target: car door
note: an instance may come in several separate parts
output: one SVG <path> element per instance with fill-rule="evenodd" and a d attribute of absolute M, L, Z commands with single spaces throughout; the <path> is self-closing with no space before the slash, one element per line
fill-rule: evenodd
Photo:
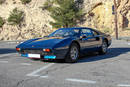
<path fill-rule="evenodd" d="M 96 47 L 97 43 L 95 43 L 96 41 L 96 39 L 93 34 L 92 30 L 88 28 L 83 28 L 85 29 L 81 29 L 80 34 L 80 39 L 81 51 L 94 51 L 92 50 Z"/>
<path fill-rule="evenodd" d="M 93 47 L 97 48 L 101 46 L 102 44 L 102 37 L 101 36 L 97 31 L 93 30 L 92 29 L 93 37 L 94 38 L 95 38 L 94 44 L 95 43 L 94 45 L 96 45 Z"/>

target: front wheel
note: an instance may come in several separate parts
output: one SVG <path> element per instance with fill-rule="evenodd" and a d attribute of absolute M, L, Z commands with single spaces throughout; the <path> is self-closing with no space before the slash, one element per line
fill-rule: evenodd
<path fill-rule="evenodd" d="M 70 47 L 69 51 L 67 55 L 67 58 L 65 58 L 65 62 L 69 63 L 73 63 L 77 62 L 79 55 L 79 48 L 77 44 L 73 43 Z"/>
<path fill-rule="evenodd" d="M 107 42 L 105 41 L 104 40 L 100 49 L 99 54 L 102 54 L 100 55 L 105 54 L 106 54 L 108 49 Z"/>

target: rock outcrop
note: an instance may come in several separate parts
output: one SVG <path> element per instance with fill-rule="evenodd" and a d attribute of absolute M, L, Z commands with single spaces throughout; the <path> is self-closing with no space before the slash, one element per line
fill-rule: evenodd
<path fill-rule="evenodd" d="M 82 26 L 87 26 L 91 27 L 96 28 L 107 33 L 107 32 L 111 34 L 112 35 L 116 34 L 114 32 L 114 17 L 113 10 L 112 10 L 114 5 L 113 2 L 113 0 L 93 0 L 93 2 L 90 0 L 84 0 L 86 1 L 85 8 L 87 11 L 86 20 Z M 117 4 L 118 6 L 118 24 L 119 32 L 120 36 L 130 36 L 130 30 L 126 30 L 126 29 L 130 29 L 130 0 L 118 0 Z M 89 3 L 91 4 L 86 4 Z"/>
<path fill-rule="evenodd" d="M 53 20 L 49 15 L 50 14 L 46 11 L 44 9 L 44 11 L 39 7 L 43 6 L 43 5 L 46 0 L 32 0 L 29 4 L 25 4 L 27 5 L 22 4 L 20 0 L 5 0 L 7 1 L 0 5 L 0 16 L 7 20 L 11 11 L 16 7 L 21 10 L 25 12 L 25 16 L 24 20 L 22 24 L 21 31 L 21 36 L 19 36 L 19 34 L 20 30 L 16 27 L 18 26 L 12 26 L 10 25 L 6 22 L 3 27 L 4 28 L 0 28 L 0 40 L 14 40 L 19 39 L 17 40 L 28 39 L 37 37 L 41 37 L 46 35 L 54 30 L 50 24 L 49 26 L 49 22 Z M 114 35 L 114 16 L 112 13 L 113 0 L 84 0 L 84 4 L 83 5 L 85 14 L 86 12 L 85 21 L 82 22 L 84 23 L 79 24 L 79 26 L 96 28 L 102 31 L 107 32 L 113 35 Z M 118 0 L 118 23 L 119 31 L 121 31 L 120 36 L 130 36 L 130 30 L 124 30 L 126 29 L 130 29 L 130 0 Z"/>

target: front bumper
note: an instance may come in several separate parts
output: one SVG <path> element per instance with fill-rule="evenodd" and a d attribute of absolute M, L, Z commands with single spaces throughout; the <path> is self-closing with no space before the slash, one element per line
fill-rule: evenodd
<path fill-rule="evenodd" d="M 18 51 L 21 54 L 21 56 L 23 56 L 23 57 L 30 57 L 29 55 L 31 55 L 31 54 L 36 54 L 36 55 L 39 54 L 41 59 L 45 59 L 46 60 L 46 59 L 64 59 L 69 49 L 68 45 L 67 47 L 61 47 L 61 48 L 57 48 L 52 50 L 52 52 L 44 52 L 44 51 L 42 51 L 42 49 L 21 49 L 20 51 Z M 39 58 L 39 56 L 37 57 L 36 58 Z M 31 57 L 32 59 L 33 57 Z M 35 57 L 34 58 L 35 58 Z"/>

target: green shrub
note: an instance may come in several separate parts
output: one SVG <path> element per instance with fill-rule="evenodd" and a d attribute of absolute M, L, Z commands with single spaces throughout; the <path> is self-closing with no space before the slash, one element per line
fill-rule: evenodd
<path fill-rule="evenodd" d="M 13 10 L 10 15 L 8 19 L 9 24 L 14 25 L 19 25 L 23 20 L 24 16 L 24 12 L 19 10 L 16 8 L 14 9 Z"/>
<path fill-rule="evenodd" d="M 45 6 L 41 7 L 44 11 L 45 10 L 49 11 L 51 15 L 50 15 L 54 20 L 55 21 L 51 21 L 50 24 L 55 28 L 69 27 L 73 27 L 75 26 L 80 22 L 82 22 L 81 18 L 82 19 L 84 15 L 83 10 L 83 8 L 79 8 L 81 7 L 77 5 L 80 3 L 76 3 L 75 0 L 47 0 L 44 4 L 44 5 Z"/>
<path fill-rule="evenodd" d="M 123 29 L 125 30 L 130 30 L 129 26 L 128 28 L 127 26 L 126 28 Z"/>
<path fill-rule="evenodd" d="M 110 34 L 112 32 L 111 29 L 108 28 L 104 28 L 103 31 L 105 33 L 109 33 Z"/>
<path fill-rule="evenodd" d="M 0 17 L 0 27 L 2 27 L 4 23 L 4 21 L 2 17 Z"/>
<path fill-rule="evenodd" d="M 0 4 L 3 4 L 5 1 L 6 0 L 0 0 Z"/>
<path fill-rule="evenodd" d="M 30 0 L 22 0 L 20 1 L 24 4 L 26 4 L 32 1 Z"/>

